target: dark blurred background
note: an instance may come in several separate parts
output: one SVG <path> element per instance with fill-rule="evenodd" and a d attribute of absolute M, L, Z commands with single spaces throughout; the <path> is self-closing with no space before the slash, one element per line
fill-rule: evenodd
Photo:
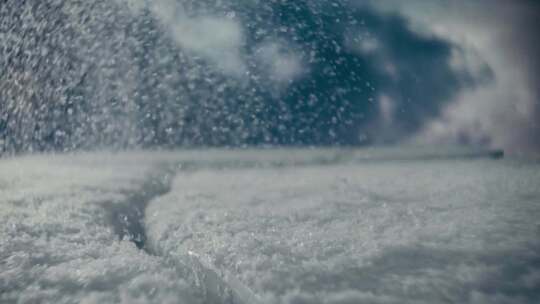
<path fill-rule="evenodd" d="M 447 1 L 318 1 L 296 0 L 264 1 L 170 0 L 150 1 L 130 0 L 78 2 L 49 0 L 39 1 L 6 0 L 0 4 L 0 154 L 104 148 L 142 148 L 278 146 L 356 146 L 409 143 L 430 144 L 461 144 L 505 149 L 517 153 L 538 153 L 540 144 L 539 127 L 538 36 L 540 4 L 535 1 L 472 0 L 459 3 Z"/>

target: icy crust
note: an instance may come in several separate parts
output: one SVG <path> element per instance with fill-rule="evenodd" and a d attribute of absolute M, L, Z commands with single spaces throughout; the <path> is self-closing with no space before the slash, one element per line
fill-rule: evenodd
<path fill-rule="evenodd" d="M 184 263 L 191 258 L 201 264 L 202 273 L 217 274 L 242 302 L 253 303 L 538 303 L 540 298 L 540 247 L 538 241 L 540 210 L 540 169 L 537 164 L 521 165 L 512 161 L 458 160 L 355 162 L 348 156 L 346 164 L 302 165 L 255 168 L 225 167 L 180 171 L 173 182 L 171 192 L 152 201 L 146 210 L 145 223 L 149 248 Z"/>
<path fill-rule="evenodd" d="M 126 154 L 119 155 L 105 154 L 90 154 L 73 156 L 37 156 L 1 160 L 0 166 L 0 303 L 165 303 L 199 303 L 191 296 L 190 285 L 180 277 L 174 268 L 161 259 L 147 254 L 125 238 L 121 241 L 111 222 L 111 211 L 135 193 L 146 190 L 141 188 L 147 178 L 153 175 L 159 166 L 148 155 Z"/>

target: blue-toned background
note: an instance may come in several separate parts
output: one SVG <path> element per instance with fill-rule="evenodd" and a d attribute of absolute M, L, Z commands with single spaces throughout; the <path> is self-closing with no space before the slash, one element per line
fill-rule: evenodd
<path fill-rule="evenodd" d="M 500 148 L 517 153 L 538 152 L 538 41 L 539 5 L 533 1 L 406 1 L 247 1 L 131 0 L 79 2 L 46 0 L 37 2 L 8 0 L 0 8 L 0 153 L 100 148 L 287 145 L 306 146 L 393 144 L 407 142 L 463 144 Z"/>

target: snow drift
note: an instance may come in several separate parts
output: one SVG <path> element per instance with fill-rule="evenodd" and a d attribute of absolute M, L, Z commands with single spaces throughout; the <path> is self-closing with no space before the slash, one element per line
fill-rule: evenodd
<path fill-rule="evenodd" d="M 540 206 L 540 171 L 537 163 L 508 159 L 497 161 L 478 153 L 395 151 L 388 149 L 354 150 L 285 150 L 231 151 L 222 150 L 108 154 L 50 155 L 11 158 L 0 161 L 0 302 L 101 303 L 105 302 L 180 303 L 536 303 L 540 300 L 540 245 L 538 241 Z"/>

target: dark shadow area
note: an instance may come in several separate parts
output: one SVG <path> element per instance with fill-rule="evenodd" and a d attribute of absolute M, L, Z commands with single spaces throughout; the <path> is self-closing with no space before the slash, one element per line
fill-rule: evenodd
<path fill-rule="evenodd" d="M 144 224 L 144 217 L 146 207 L 151 200 L 164 194 L 170 191 L 170 183 L 175 174 L 170 170 L 163 170 L 163 172 L 153 174 L 144 182 L 139 191 L 126 193 L 127 199 L 121 202 L 109 202 L 103 205 L 107 211 L 109 220 L 115 232 L 121 240 L 127 239 L 134 243 L 140 249 L 145 249 L 146 238 L 147 240 Z"/>

